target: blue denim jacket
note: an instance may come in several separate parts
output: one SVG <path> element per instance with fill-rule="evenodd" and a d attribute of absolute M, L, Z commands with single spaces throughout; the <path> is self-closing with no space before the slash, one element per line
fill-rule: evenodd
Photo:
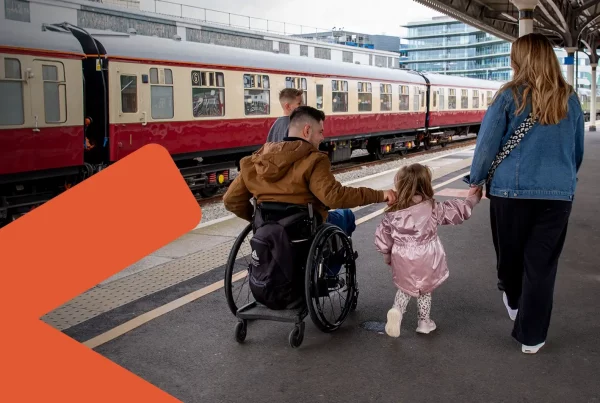
<path fill-rule="evenodd" d="M 490 195 L 509 198 L 548 199 L 572 201 L 574 196 L 577 182 L 577 173 L 582 163 L 584 147 L 584 117 L 582 107 L 576 94 L 572 94 L 568 103 L 568 116 L 556 125 L 543 125 L 536 123 L 519 143 L 501 163 L 496 170 L 490 184 Z M 503 91 L 488 109 L 484 117 L 478 136 L 470 173 L 470 184 L 484 186 L 488 172 L 498 152 L 531 111 L 530 102 L 520 115 L 515 116 L 516 106 L 511 91 Z"/>

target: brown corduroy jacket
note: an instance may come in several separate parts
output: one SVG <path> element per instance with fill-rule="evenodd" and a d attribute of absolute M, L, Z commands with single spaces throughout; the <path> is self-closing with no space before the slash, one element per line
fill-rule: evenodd
<path fill-rule="evenodd" d="M 239 174 L 229 187 L 223 198 L 225 208 L 240 218 L 251 221 L 253 209 L 250 199 L 254 196 L 258 203 L 267 202 L 281 202 L 305 205 L 311 203 L 316 211 L 326 220 L 328 213 L 328 209 L 351 208 L 385 201 L 384 191 L 362 187 L 344 187 L 333 176 L 328 156 L 303 139 L 293 138 L 286 138 L 283 142 L 267 143 L 252 155 L 241 159 Z"/>

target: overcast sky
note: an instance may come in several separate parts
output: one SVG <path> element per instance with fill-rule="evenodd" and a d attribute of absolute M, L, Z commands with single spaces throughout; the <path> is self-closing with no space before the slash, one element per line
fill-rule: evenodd
<path fill-rule="evenodd" d="M 411 21 L 429 19 L 440 14 L 412 0 L 297 0 L 293 1 L 269 0 L 169 0 L 167 1 L 271 20 L 325 29 L 330 29 L 334 27 L 370 34 L 383 34 L 401 36 L 406 35 L 406 30 L 399 26 Z M 180 14 L 181 7 L 173 5 L 157 1 L 157 11 L 167 12 L 171 14 Z M 203 12 L 189 7 L 183 7 L 183 16 L 203 18 Z M 223 22 L 227 22 L 228 16 L 209 12 L 207 20 L 218 19 Z M 154 0 L 141 0 L 143 10 L 154 10 Z M 248 19 L 233 16 L 232 24 L 239 25 L 248 24 Z M 270 23 L 269 29 L 283 31 L 283 24 Z M 251 20 L 251 26 L 256 28 L 267 23 L 257 20 Z M 286 32 L 294 29 L 293 33 L 299 33 L 300 28 L 286 26 Z"/>

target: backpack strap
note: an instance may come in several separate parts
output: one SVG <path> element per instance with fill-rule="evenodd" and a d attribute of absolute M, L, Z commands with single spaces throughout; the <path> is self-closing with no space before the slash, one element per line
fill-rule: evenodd
<path fill-rule="evenodd" d="M 497 168 L 500 164 L 520 142 L 529 131 L 534 125 L 535 121 L 533 117 L 531 112 L 527 117 L 519 126 L 511 136 L 496 156 L 488 172 L 486 182 L 490 183 L 493 176 Z"/>

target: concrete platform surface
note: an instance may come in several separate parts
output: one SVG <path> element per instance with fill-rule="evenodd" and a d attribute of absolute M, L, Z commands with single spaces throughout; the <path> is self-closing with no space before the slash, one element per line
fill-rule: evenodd
<path fill-rule="evenodd" d="M 272 322 L 250 322 L 246 341 L 242 346 L 234 340 L 235 319 L 228 309 L 222 287 L 206 294 L 97 347 L 96 351 L 185 402 L 562 402 L 600 402 L 600 268 L 600 134 L 588 133 L 586 140 L 586 150 L 566 243 L 559 266 L 553 315 L 547 345 L 536 355 L 524 355 L 510 335 L 512 325 L 496 287 L 495 260 L 489 224 L 489 201 L 483 199 L 471 219 L 461 226 L 440 228 L 440 234 L 448 254 L 450 279 L 433 294 L 432 316 L 439 328 L 430 335 L 416 335 L 416 303 L 411 301 L 398 340 L 364 327 L 367 322 L 383 323 L 393 302 L 395 291 L 388 269 L 373 246 L 373 235 L 380 216 L 360 224 L 352 240 L 360 256 L 357 263 L 361 294 L 357 309 L 337 332 L 330 334 L 321 333 L 307 317 L 304 344 L 298 349 L 289 348 L 287 338 L 292 325 Z M 188 281 L 117 308 L 68 329 L 65 333 L 80 341 L 85 341 L 149 310 L 224 279 L 222 266 Z M 439 195 L 454 195 L 467 187 L 459 179 L 437 190 Z M 378 205 L 358 211 L 357 217 L 365 217 L 384 206 Z"/>

